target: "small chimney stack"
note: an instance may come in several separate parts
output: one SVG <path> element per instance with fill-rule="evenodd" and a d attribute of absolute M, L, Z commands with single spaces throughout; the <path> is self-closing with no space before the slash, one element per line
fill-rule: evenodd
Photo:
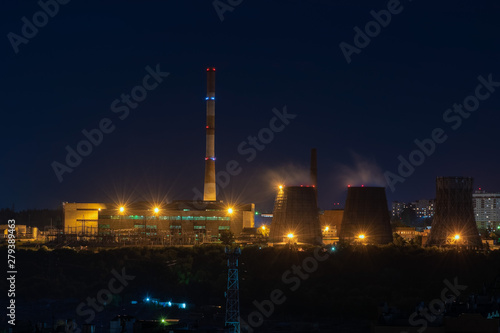
<path fill-rule="evenodd" d="M 316 189 L 317 187 L 317 152 L 316 148 L 311 149 L 311 150 L 310 177 L 311 185 L 313 185 Z"/>

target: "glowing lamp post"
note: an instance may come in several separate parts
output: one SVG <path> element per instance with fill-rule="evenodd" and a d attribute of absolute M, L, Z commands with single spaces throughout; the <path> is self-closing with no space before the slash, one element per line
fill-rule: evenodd
<path fill-rule="evenodd" d="M 459 244 L 460 244 L 460 240 L 461 238 L 459 234 L 455 234 L 453 237 L 456 247 L 458 248 Z"/>
<path fill-rule="evenodd" d="M 365 242 L 366 236 L 363 234 L 359 234 L 358 237 L 359 242 L 362 244 L 363 244 L 364 240 Z"/>

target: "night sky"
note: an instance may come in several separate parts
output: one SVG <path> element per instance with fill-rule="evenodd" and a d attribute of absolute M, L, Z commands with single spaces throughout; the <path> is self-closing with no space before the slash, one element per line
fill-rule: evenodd
<path fill-rule="evenodd" d="M 447 110 L 475 93 L 479 76 L 500 83 L 499 2 L 463 0 L 434 2 L 420 0 L 392 2 L 391 21 L 378 31 L 372 30 L 369 44 L 352 53 L 348 64 L 339 44 L 344 42 L 354 46 L 355 26 L 364 31 L 366 23 L 375 20 L 370 11 L 388 10 L 388 1 L 272 0 L 242 2 L 219 17 L 211 1 L 131 1 L 125 0 L 89 1 L 75 0 L 59 5 L 59 12 L 41 24 L 36 34 L 14 48 L 9 38 L 10 32 L 22 37 L 23 16 L 33 23 L 33 15 L 42 9 L 36 0 L 3 2 L 0 24 L 4 37 L 0 44 L 2 111 L 0 182 L 0 207 L 31 208 L 56 208 L 63 202 L 115 202 L 131 200 L 167 201 L 194 198 L 193 188 L 204 189 L 206 66 L 216 66 L 216 171 L 224 170 L 229 160 L 237 160 L 242 173 L 232 177 L 218 198 L 228 202 L 255 202 L 259 211 L 271 211 L 277 184 L 284 181 L 288 185 L 306 184 L 311 148 L 318 148 L 319 206 L 326 210 L 345 200 L 346 185 L 386 185 L 384 172 L 398 173 L 399 155 L 407 159 L 417 147 L 413 141 L 429 139 L 436 128 L 441 128 L 447 138 L 402 182 L 396 183 L 394 192 L 387 187 L 388 199 L 406 201 L 435 197 L 435 176 L 473 176 L 476 186 L 494 192 L 500 191 L 498 140 L 500 87 L 479 88 L 484 100 L 458 124 L 458 113 L 448 114 L 448 122 L 443 118 Z M 69 173 L 63 173 L 61 183 L 53 170 L 54 161 L 66 165 L 66 145 L 75 148 L 85 137 L 81 131 L 96 129 L 104 118 L 110 119 L 113 131 L 103 135 L 102 142 Z M 111 104 L 143 82 L 148 67 L 169 73 L 130 113 L 113 112 Z M 284 106 L 293 119 L 249 162 L 250 154 L 240 154 L 238 146 L 267 127 L 277 111 L 282 114 Z"/>

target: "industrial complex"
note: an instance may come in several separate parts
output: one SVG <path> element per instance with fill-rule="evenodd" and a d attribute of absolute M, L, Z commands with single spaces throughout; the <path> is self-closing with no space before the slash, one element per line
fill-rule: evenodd
<path fill-rule="evenodd" d="M 206 142 L 204 187 L 203 200 L 179 200 L 170 202 L 96 203 L 63 203 L 64 225 L 62 232 L 55 238 L 67 241 L 88 241 L 115 245 L 190 245 L 221 242 L 222 235 L 229 234 L 242 244 L 265 243 L 272 245 L 299 244 L 310 245 L 335 244 L 339 242 L 365 244 L 387 244 L 393 242 L 393 231 L 405 239 L 414 239 L 419 232 L 410 227 L 393 229 L 384 187 L 354 186 L 347 188 L 345 209 L 327 210 L 321 211 L 318 206 L 317 159 L 316 149 L 311 150 L 310 183 L 305 185 L 283 184 L 278 187 L 272 214 L 264 214 L 268 221 L 257 228 L 255 224 L 256 211 L 254 203 L 229 205 L 217 199 L 215 140 L 215 67 L 207 67 L 206 110 Z M 481 241 L 476 225 L 474 208 L 487 206 L 490 211 L 480 217 L 484 219 L 491 219 L 495 214 L 496 201 L 490 202 L 491 198 L 484 199 L 477 194 L 473 203 L 472 178 L 450 177 L 438 177 L 436 188 L 437 200 L 420 200 L 414 204 L 418 218 L 434 217 L 432 228 L 422 233 L 428 246 L 440 246 L 457 245 L 480 247 Z M 402 202 L 392 206 L 392 217 L 399 216 L 406 207 Z"/>

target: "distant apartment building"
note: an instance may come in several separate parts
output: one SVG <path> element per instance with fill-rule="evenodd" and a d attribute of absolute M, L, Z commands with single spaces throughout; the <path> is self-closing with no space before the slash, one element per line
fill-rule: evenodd
<path fill-rule="evenodd" d="M 434 215 L 435 199 L 420 199 L 422 200 L 417 200 L 413 202 L 408 203 L 396 201 L 392 201 L 392 217 L 400 217 L 403 210 L 407 209 L 411 209 L 415 211 L 417 218 L 429 218 Z"/>
<path fill-rule="evenodd" d="M 416 201 L 412 203 L 414 205 L 416 213 L 418 218 L 429 218 L 433 216 L 434 214 L 435 200 L 433 199 L 428 200 L 426 199 L 422 199 Z"/>
<path fill-rule="evenodd" d="M 397 201 L 393 201 L 392 203 L 392 207 L 391 214 L 392 212 L 392 217 L 400 217 L 400 216 L 402 212 L 406 207 L 406 203 Z"/>
<path fill-rule="evenodd" d="M 473 195 L 473 202 L 476 224 L 479 229 L 498 229 L 500 225 L 500 193 L 489 193 L 483 190 L 477 190 Z"/>

